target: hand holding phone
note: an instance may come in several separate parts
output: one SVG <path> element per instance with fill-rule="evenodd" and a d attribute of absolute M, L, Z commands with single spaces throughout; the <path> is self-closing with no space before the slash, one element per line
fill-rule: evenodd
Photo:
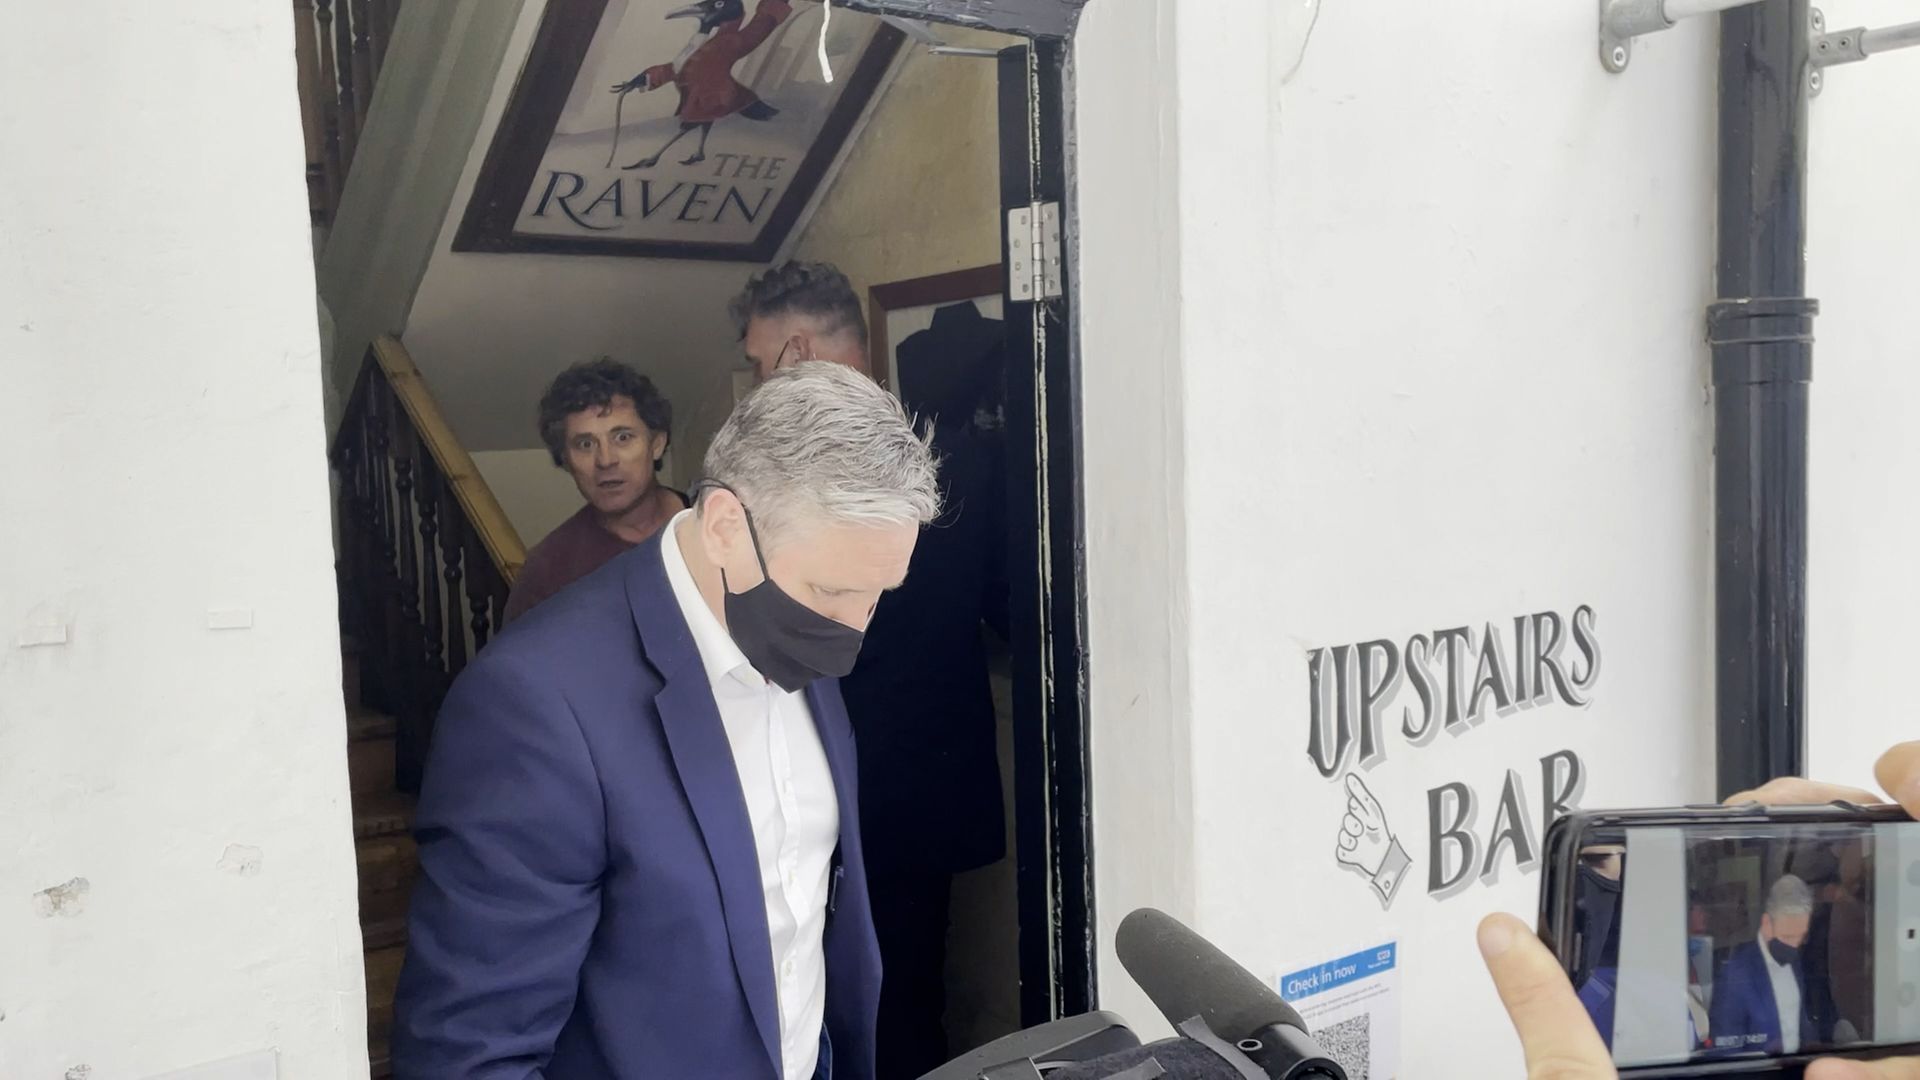
<path fill-rule="evenodd" d="M 1618 1076 L 1609 1053 L 1568 982 L 1556 957 L 1524 923 L 1512 916 L 1499 912 L 1481 921 L 1477 935 L 1480 949 L 1496 988 L 1520 1038 L 1529 1077 L 1552 1077 L 1556 1080 L 1613 1080 Z"/>
<path fill-rule="evenodd" d="M 1880 801 L 1878 796 L 1858 789 L 1792 777 L 1778 778 L 1759 788 L 1732 796 L 1730 803 L 1753 801 L 1772 806 L 1801 805 L 1847 801 L 1863 805 Z M 1920 741 L 1894 745 L 1875 763 L 1875 780 L 1914 818 L 1920 821 Z M 1920 1080 L 1920 1057 L 1901 1057 L 1870 1061 L 1826 1059 L 1813 1063 L 1806 1072 L 1807 1080 Z"/>
<path fill-rule="evenodd" d="M 1860 806 L 1877 800 L 1867 793 L 1786 779 L 1742 795 L 1774 802 L 1844 799 L 1850 804 L 1775 810 L 1760 806 L 1578 815 L 1557 823 L 1548 840 L 1551 865 L 1543 896 L 1542 929 L 1615 1064 L 1628 1076 L 1694 1076 L 1793 1071 L 1825 1051 L 1853 1054 L 1920 1049 L 1920 826 L 1895 808 Z M 1877 771 L 1891 791 L 1920 793 L 1920 743 L 1890 750 Z M 1920 1062 L 1824 1063 L 1807 1074 L 1824 1078 L 1920 1076 Z"/>

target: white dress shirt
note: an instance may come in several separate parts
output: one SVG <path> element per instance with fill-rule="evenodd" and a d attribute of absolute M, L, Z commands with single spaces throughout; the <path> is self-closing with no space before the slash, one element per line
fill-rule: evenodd
<path fill-rule="evenodd" d="M 697 590 L 679 543 L 680 527 L 694 512 L 686 509 L 669 522 L 661 548 L 669 582 L 704 665 L 741 783 L 757 850 L 779 1008 L 784 1080 L 812 1080 L 818 1061 L 827 989 L 823 940 L 832 856 L 840 839 L 838 805 L 829 766 L 804 693 L 785 693 L 752 667 Z"/>
<path fill-rule="evenodd" d="M 1768 970 L 1782 1035 L 1782 1053 L 1795 1054 L 1800 1048 L 1801 989 L 1792 965 L 1776 963 L 1765 942 L 1760 942 L 1761 955 Z"/>

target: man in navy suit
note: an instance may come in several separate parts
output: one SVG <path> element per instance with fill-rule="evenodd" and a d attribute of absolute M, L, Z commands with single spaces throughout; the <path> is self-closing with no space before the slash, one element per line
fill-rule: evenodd
<path fill-rule="evenodd" d="M 1808 936 L 1813 908 L 1812 892 L 1802 879 L 1789 873 L 1776 880 L 1770 888 L 1756 939 L 1733 949 L 1715 983 L 1709 1016 L 1709 1038 L 1716 1054 L 1750 1053 L 1792 1054 L 1824 1040 L 1810 1017 L 1806 979 L 1799 953 Z"/>
<path fill-rule="evenodd" d="M 694 502 L 653 539 L 615 559 L 511 625 L 457 680 L 438 718 L 417 820 L 422 876 L 411 910 L 409 952 L 396 1001 L 395 1072 L 404 1078 L 875 1080 L 874 1036 L 880 973 L 859 837 L 853 737 L 835 678 L 850 669 L 879 596 L 903 581 L 921 526 L 939 513 L 933 457 L 894 399 L 854 370 L 807 362 L 773 377 L 738 405 L 709 450 Z"/>
<path fill-rule="evenodd" d="M 939 457 L 943 515 L 921 535 L 905 587 L 886 595 L 874 615 L 869 643 L 841 687 L 858 743 L 863 841 L 885 979 L 879 1007 L 878 1066 L 885 1077 L 920 1077 L 948 1059 L 946 961 L 955 875 L 1002 860 L 1006 843 L 997 727 L 985 626 L 1009 641 L 1004 437 L 999 425 L 1005 327 L 965 301 L 935 311 L 931 326 L 895 344 L 895 387 L 908 411 L 933 424 L 933 449 Z M 787 262 L 754 276 L 729 306 L 745 353 L 761 379 L 787 364 L 817 359 L 868 370 L 869 337 L 861 302 L 844 273 L 826 263 Z"/>

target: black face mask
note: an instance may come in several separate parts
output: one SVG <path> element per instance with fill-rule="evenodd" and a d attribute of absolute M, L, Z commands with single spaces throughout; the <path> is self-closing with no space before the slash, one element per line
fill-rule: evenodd
<path fill-rule="evenodd" d="M 1776 939 L 1769 939 L 1767 946 L 1769 951 L 1776 963 L 1783 965 L 1791 965 L 1797 962 L 1800 951 L 1798 947 L 1789 946 Z"/>
<path fill-rule="evenodd" d="M 845 676 L 853 669 L 863 642 L 863 632 L 817 613 L 789 596 L 771 580 L 751 514 L 742 506 L 763 581 L 741 593 L 730 592 L 724 567 L 721 572 L 724 595 L 723 604 L 728 632 L 748 662 L 767 679 L 788 693 L 798 691 L 820 678 Z"/>
<path fill-rule="evenodd" d="M 1622 882 L 1601 873 L 1592 866 L 1581 864 L 1577 871 L 1576 916 L 1583 929 L 1583 972 L 1590 973 L 1601 968 L 1618 967 L 1619 917 Z"/>

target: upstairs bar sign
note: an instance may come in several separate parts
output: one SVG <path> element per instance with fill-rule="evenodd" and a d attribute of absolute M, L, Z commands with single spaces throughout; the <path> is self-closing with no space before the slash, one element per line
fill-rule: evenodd
<path fill-rule="evenodd" d="M 825 26 L 830 83 L 817 60 L 825 11 L 809 0 L 551 0 L 485 161 L 453 247 L 457 251 L 570 253 L 764 262 L 773 258 L 823 181 L 901 46 L 901 32 L 869 16 L 836 10 Z"/>

